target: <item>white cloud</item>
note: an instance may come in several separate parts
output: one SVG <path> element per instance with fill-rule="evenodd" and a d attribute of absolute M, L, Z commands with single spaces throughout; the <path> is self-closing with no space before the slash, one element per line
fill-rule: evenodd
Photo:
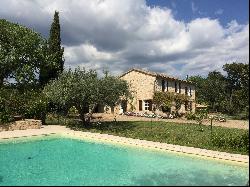
<path fill-rule="evenodd" d="M 134 67 L 146 68 L 150 70 L 168 73 L 173 76 L 185 77 L 187 73 L 191 75 L 200 74 L 205 75 L 210 71 L 216 69 L 220 70 L 223 64 L 235 61 L 245 62 L 249 62 L 249 25 L 239 25 L 236 20 L 232 20 L 226 27 L 223 27 L 218 20 L 209 18 L 199 18 L 186 22 L 181 21 L 174 18 L 172 10 L 165 7 L 148 7 L 145 0 L 80 0 L 56 0 L 51 2 L 51 0 L 0 0 L 0 17 L 34 28 L 46 36 L 53 18 L 54 10 L 60 10 L 60 20 L 62 32 L 62 41 L 65 48 L 65 66 L 70 67 L 83 66 L 100 70 L 106 68 L 115 74 L 121 73 L 129 68 Z M 191 1 L 191 7 L 194 12 L 198 12 L 198 7 Z"/>
<path fill-rule="evenodd" d="M 218 20 L 211 20 L 207 18 L 201 18 L 203 19 L 198 18 L 190 22 L 187 26 L 187 27 L 189 31 L 188 33 L 190 38 L 190 42 L 191 48 L 195 49 L 196 48 L 205 48 L 210 47 L 217 44 L 223 38 L 224 32 L 222 27 L 219 23 Z"/>

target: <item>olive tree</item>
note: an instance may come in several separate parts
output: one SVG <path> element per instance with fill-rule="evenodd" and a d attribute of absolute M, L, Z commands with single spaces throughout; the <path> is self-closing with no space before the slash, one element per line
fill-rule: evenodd
<path fill-rule="evenodd" d="M 45 94 L 48 99 L 53 102 L 69 108 L 75 106 L 78 111 L 80 115 L 80 119 L 82 120 L 83 124 L 85 124 L 85 114 L 89 112 L 89 111 L 85 109 L 90 107 L 91 111 L 93 111 L 94 107 L 98 104 L 113 106 L 117 104 L 122 97 L 126 97 L 129 95 L 129 91 L 127 82 L 116 77 L 106 74 L 103 78 L 98 77 L 97 72 L 93 70 L 88 70 L 88 71 L 83 68 L 82 69 L 78 67 L 74 70 L 69 69 L 68 71 L 64 71 L 56 80 L 52 80 L 49 84 L 45 86 L 44 91 Z"/>
<path fill-rule="evenodd" d="M 47 63 L 48 60 L 50 60 L 49 55 L 46 54 L 46 41 L 37 33 L 30 29 L 20 25 L 12 23 L 2 19 L 0 19 L 0 86 L 3 85 L 3 79 L 13 78 L 18 83 L 26 84 L 27 83 L 33 83 L 37 81 L 37 74 L 39 74 L 39 68 L 42 63 Z"/>

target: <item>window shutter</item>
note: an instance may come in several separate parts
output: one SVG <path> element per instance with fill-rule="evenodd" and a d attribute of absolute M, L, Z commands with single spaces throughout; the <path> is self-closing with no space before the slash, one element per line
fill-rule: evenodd
<path fill-rule="evenodd" d="M 142 100 L 139 100 L 139 111 L 142 111 Z"/>
<path fill-rule="evenodd" d="M 149 111 L 152 111 L 152 100 L 147 101 L 149 102 Z"/>

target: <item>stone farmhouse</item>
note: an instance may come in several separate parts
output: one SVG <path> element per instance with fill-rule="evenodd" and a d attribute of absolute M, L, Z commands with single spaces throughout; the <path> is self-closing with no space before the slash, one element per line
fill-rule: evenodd
<path fill-rule="evenodd" d="M 191 82 L 168 76 L 164 74 L 147 71 L 141 69 L 137 69 L 133 68 L 126 72 L 121 75 L 120 78 L 127 81 L 133 94 L 133 99 L 130 101 L 123 101 L 119 106 L 109 109 L 102 106 L 98 106 L 96 112 L 118 113 L 122 113 L 127 111 L 140 112 L 145 112 L 152 113 L 154 108 L 152 102 L 153 96 L 155 91 L 172 92 L 178 94 L 184 94 L 190 97 L 189 101 L 181 106 L 179 112 L 183 113 L 190 112 L 195 112 L 196 105 L 195 102 L 195 86 Z M 154 111 L 159 114 L 167 112 L 171 112 L 176 110 L 174 102 L 171 107 L 166 111 L 162 110 Z"/>

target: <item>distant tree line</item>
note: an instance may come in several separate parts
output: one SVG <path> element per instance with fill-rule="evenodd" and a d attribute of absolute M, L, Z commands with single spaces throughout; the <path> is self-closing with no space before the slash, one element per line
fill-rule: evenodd
<path fill-rule="evenodd" d="M 195 84 L 196 88 L 196 95 L 197 103 L 206 104 L 211 112 L 220 112 L 231 115 L 240 115 L 244 118 L 249 118 L 249 64 L 241 63 L 237 63 L 236 62 L 232 63 L 223 65 L 223 70 L 225 71 L 225 75 L 218 71 L 209 72 L 207 77 L 197 76 L 193 76 L 188 79 Z"/>

